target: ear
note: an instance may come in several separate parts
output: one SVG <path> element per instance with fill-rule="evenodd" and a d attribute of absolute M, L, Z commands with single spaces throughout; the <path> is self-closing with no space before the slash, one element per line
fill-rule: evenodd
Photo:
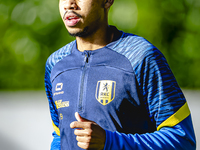
<path fill-rule="evenodd" d="M 112 5 L 114 2 L 114 0 L 105 0 L 105 5 L 103 6 L 107 9 L 109 9 Z"/>

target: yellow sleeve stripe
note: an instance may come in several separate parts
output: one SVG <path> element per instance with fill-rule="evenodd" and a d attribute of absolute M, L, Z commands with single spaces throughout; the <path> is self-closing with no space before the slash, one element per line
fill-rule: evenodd
<path fill-rule="evenodd" d="M 187 103 L 187 101 L 176 113 L 171 116 L 166 120 L 160 124 L 157 128 L 157 132 L 158 131 L 163 127 L 172 127 L 176 125 L 182 121 L 183 120 L 190 115 L 190 111 Z"/>
<path fill-rule="evenodd" d="M 58 136 L 60 136 L 60 132 L 59 128 L 55 125 L 53 121 L 52 122 L 54 131 L 55 131 Z"/>

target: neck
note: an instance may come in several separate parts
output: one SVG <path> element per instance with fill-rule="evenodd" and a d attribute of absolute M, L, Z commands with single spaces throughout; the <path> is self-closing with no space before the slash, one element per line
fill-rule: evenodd
<path fill-rule="evenodd" d="M 79 51 L 90 50 L 94 50 L 99 49 L 105 46 L 111 42 L 112 42 L 112 41 L 114 34 L 109 26 L 107 26 L 105 27 L 100 29 L 86 37 L 76 37 L 77 43 L 77 47 Z"/>

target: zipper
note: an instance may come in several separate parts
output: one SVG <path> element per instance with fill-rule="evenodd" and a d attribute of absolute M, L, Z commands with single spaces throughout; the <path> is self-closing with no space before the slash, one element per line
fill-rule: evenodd
<path fill-rule="evenodd" d="M 85 77 L 86 72 L 89 60 L 90 55 L 88 51 L 85 51 L 84 64 L 82 75 L 81 79 L 80 92 L 79 100 L 78 107 L 78 111 L 81 112 L 82 112 L 83 107 L 82 103 L 83 101 L 84 91 Z"/>

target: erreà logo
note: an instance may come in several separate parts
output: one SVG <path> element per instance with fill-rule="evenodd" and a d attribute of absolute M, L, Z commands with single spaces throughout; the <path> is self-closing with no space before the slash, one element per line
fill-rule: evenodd
<path fill-rule="evenodd" d="M 53 94 L 54 96 L 57 95 L 64 94 L 64 91 L 60 91 L 63 89 L 63 83 L 57 83 L 55 89 L 55 93 Z"/>
<path fill-rule="evenodd" d="M 106 105 L 110 103 L 115 97 L 115 93 L 116 83 L 115 81 L 107 80 L 102 80 L 97 82 L 96 90 L 96 94 L 95 94 L 97 101 L 103 105 Z"/>
<path fill-rule="evenodd" d="M 56 86 L 55 91 L 59 91 L 62 90 L 63 86 L 63 83 L 57 83 Z"/>

